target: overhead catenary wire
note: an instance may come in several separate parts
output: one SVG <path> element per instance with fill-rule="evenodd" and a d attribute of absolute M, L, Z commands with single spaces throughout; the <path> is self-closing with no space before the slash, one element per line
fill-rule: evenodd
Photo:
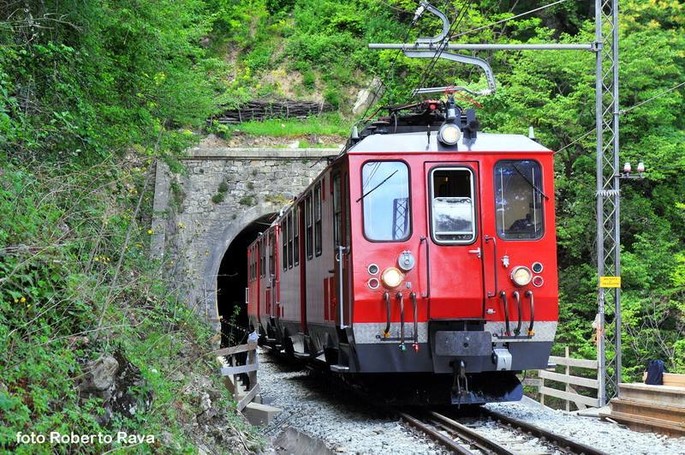
<path fill-rule="evenodd" d="M 657 99 L 673 91 L 674 91 L 683 86 L 685 86 L 685 82 L 681 82 L 675 86 L 664 91 L 650 98 L 630 107 L 625 109 L 619 110 L 619 115 L 623 115 L 633 110 Z"/>
<path fill-rule="evenodd" d="M 459 33 L 450 37 L 450 39 L 466 35 L 489 28 L 493 27 L 497 25 L 529 15 L 534 13 L 557 5 L 565 2 L 569 0 L 559 0 L 555 2 L 547 5 L 546 5 L 524 12 L 514 16 L 507 18 L 479 27 L 462 32 Z"/>
<path fill-rule="evenodd" d="M 623 115 L 629 113 L 635 109 L 651 102 L 663 96 L 676 90 L 681 87 L 685 86 L 685 82 L 682 82 L 668 89 L 663 91 L 656 95 L 650 98 L 627 108 L 620 110 L 618 114 Z M 570 143 L 561 148 L 554 153 L 557 154 L 577 143 L 596 131 L 596 128 L 591 129 L 593 130 L 588 131 L 574 140 Z"/>

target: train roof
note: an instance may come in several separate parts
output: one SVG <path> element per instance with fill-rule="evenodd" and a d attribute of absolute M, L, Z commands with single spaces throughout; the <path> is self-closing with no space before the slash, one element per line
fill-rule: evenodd
<path fill-rule="evenodd" d="M 552 151 L 524 135 L 488 133 L 478 132 L 477 138 L 469 139 L 463 136 L 456 146 L 446 146 L 437 141 L 436 132 L 431 130 L 430 143 L 426 132 L 419 132 L 384 134 L 372 134 L 362 139 L 347 150 L 347 154 L 374 153 L 400 153 L 453 152 L 491 153 L 500 152 L 548 153 Z"/>

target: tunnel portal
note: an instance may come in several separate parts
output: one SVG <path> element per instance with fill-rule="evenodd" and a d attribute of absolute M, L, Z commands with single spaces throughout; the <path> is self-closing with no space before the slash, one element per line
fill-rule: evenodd
<path fill-rule="evenodd" d="M 221 325 L 221 331 L 222 335 L 221 346 L 225 347 L 245 343 L 249 329 L 245 291 L 247 284 L 247 247 L 263 232 L 267 229 L 276 217 L 277 213 L 270 213 L 259 218 L 247 225 L 235 238 L 231 243 L 224 254 L 217 277 L 217 304 Z"/>

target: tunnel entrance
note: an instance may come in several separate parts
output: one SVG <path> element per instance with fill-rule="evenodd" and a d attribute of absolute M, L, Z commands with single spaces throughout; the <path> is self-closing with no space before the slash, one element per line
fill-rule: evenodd
<path fill-rule="evenodd" d="M 217 277 L 217 303 L 218 311 L 221 322 L 221 348 L 245 343 L 249 332 L 247 308 L 245 301 L 245 290 L 247 286 L 247 247 L 263 232 L 267 229 L 276 217 L 276 212 L 262 216 L 244 228 L 233 240 L 224 254 Z"/>

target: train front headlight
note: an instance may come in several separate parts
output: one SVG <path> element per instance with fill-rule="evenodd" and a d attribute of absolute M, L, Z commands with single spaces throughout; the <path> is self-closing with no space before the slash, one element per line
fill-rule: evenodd
<path fill-rule="evenodd" d="M 404 276 L 400 270 L 395 267 L 389 267 L 384 270 L 381 276 L 381 280 L 386 287 L 390 289 L 396 288 L 400 286 L 404 278 Z"/>
<path fill-rule="evenodd" d="M 452 123 L 444 123 L 440 128 L 438 133 L 438 137 L 439 141 L 446 145 L 452 146 L 457 144 L 461 136 L 461 130 L 456 124 Z"/>
<path fill-rule="evenodd" d="M 523 266 L 517 266 L 513 268 L 511 274 L 511 278 L 515 285 L 520 286 L 520 287 L 528 285 L 531 281 L 533 277 L 531 270 L 527 267 Z"/>

